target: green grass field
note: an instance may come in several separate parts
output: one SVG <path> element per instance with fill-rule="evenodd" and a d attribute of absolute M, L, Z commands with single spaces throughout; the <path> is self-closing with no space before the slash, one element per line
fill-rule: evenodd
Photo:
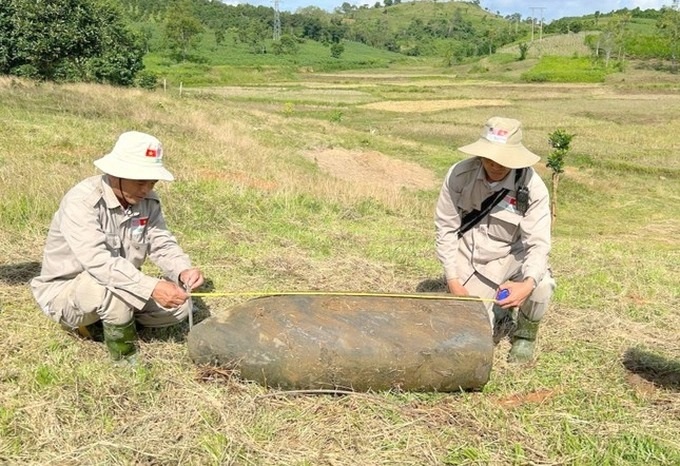
<path fill-rule="evenodd" d="M 303 40 L 297 44 L 298 50 L 294 53 L 274 54 L 273 40 L 266 40 L 261 45 L 267 52 L 263 54 L 258 46 L 256 53 L 253 46 L 239 41 L 235 34 L 227 33 L 224 42 L 217 45 L 213 31 L 206 30 L 185 61 L 178 60 L 177 57 L 169 57 L 166 52 L 153 52 L 146 55 L 144 61 L 146 69 L 157 74 L 161 80 L 166 79 L 177 85 L 194 86 L 263 83 L 285 79 L 290 79 L 299 72 L 316 72 L 351 69 L 386 68 L 393 64 L 412 63 L 418 61 L 397 53 L 377 49 L 357 42 L 343 41 L 344 51 L 338 59 L 330 55 L 330 47 L 311 40 Z M 163 50 L 160 43 L 160 32 L 156 31 L 154 44 L 158 50 Z"/>
<path fill-rule="evenodd" d="M 680 87 L 674 77 L 634 69 L 593 84 L 532 84 L 475 78 L 464 71 L 424 68 L 281 74 L 250 86 L 161 90 L 155 92 L 79 84 L 57 86 L 0 79 L 0 464 L 225 465 L 680 465 L 680 160 L 678 150 Z M 463 156 L 454 149 L 477 138 L 482 122 L 495 114 L 523 120 L 526 145 L 544 158 L 536 167 L 547 182 L 548 134 L 560 127 L 575 135 L 560 188 L 551 262 L 559 287 L 539 333 L 537 362 L 523 368 L 506 364 L 507 340 L 497 346 L 490 381 L 481 392 L 453 394 L 378 392 L 341 396 L 287 394 L 243 381 L 226 371 L 195 366 L 187 356 L 186 327 L 164 332 L 143 331 L 140 347 L 148 365 L 134 372 L 112 365 L 103 345 L 70 337 L 40 313 L 27 284 L 38 271 L 47 227 L 63 193 L 82 178 L 97 173 L 91 162 L 109 150 L 120 132 L 135 129 L 155 134 L 165 143 L 166 163 L 178 180 L 157 185 L 168 223 L 196 265 L 202 267 L 217 291 L 307 290 L 403 293 L 442 273 L 433 252 L 433 208 L 446 169 Z M 248 298 L 197 298 L 197 322 Z"/>

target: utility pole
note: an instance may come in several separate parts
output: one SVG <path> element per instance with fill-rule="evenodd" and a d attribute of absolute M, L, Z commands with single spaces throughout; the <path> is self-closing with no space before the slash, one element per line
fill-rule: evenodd
<path fill-rule="evenodd" d="M 535 12 L 536 10 L 540 11 L 540 21 L 539 26 L 540 24 L 539 33 L 539 41 L 542 40 L 543 18 L 543 10 L 545 10 L 545 7 L 530 7 L 530 8 L 532 12 L 532 29 L 531 42 L 533 42 L 534 38 L 534 27 L 536 20 L 536 16 Z"/>
<path fill-rule="evenodd" d="M 279 0 L 273 0 L 274 6 L 274 24 L 273 41 L 280 41 L 281 37 L 281 26 L 279 6 Z"/>

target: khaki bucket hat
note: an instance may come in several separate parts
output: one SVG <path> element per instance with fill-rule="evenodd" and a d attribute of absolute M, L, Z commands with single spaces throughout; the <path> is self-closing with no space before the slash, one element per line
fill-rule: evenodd
<path fill-rule="evenodd" d="M 112 151 L 94 162 L 95 166 L 105 173 L 119 178 L 135 180 L 156 180 L 173 181 L 174 177 L 163 165 L 163 152 L 161 142 L 156 138 L 146 133 L 131 131 L 120 135 Z"/>
<path fill-rule="evenodd" d="M 482 130 L 480 139 L 473 143 L 457 148 L 462 152 L 473 156 L 477 156 L 489 159 L 505 167 L 513 169 L 523 168 L 531 166 L 539 161 L 540 157 L 527 149 L 522 143 L 522 133 L 521 124 L 518 120 L 500 117 L 492 117 L 485 124 Z"/>

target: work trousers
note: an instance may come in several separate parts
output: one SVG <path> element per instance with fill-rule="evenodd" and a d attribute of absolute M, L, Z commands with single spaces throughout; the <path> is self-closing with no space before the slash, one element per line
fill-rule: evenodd
<path fill-rule="evenodd" d="M 120 325 L 127 324 L 133 319 L 142 326 L 151 327 L 167 327 L 183 321 L 192 310 L 191 298 L 177 308 L 165 308 L 151 298 L 142 309 L 136 309 L 116 295 L 115 291 L 96 282 L 90 274 L 83 272 L 75 278 L 55 297 L 50 305 L 50 313 L 53 319 L 65 327 L 72 328 L 89 325 L 100 320 L 108 324 Z"/>

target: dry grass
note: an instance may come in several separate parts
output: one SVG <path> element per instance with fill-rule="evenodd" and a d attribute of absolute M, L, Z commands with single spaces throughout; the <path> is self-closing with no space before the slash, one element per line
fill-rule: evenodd
<path fill-rule="evenodd" d="M 542 36 L 536 30 L 533 42 L 529 42 L 529 49 L 527 53 L 527 58 L 533 58 L 545 55 L 589 56 L 591 52 L 589 47 L 585 45 L 585 39 L 588 34 L 594 34 L 591 32 L 585 32 L 573 33 L 566 35 L 563 34 L 555 36 L 546 35 Z M 503 53 L 510 53 L 519 56 L 519 48 L 516 44 L 511 46 L 503 47 L 500 51 Z"/>
<path fill-rule="evenodd" d="M 331 176 L 360 186 L 373 185 L 383 191 L 398 190 L 402 188 L 419 189 L 430 189 L 440 182 L 431 171 L 424 168 L 417 164 L 394 159 L 375 151 L 349 151 L 339 148 L 316 151 L 311 151 L 302 155 L 315 162 L 322 170 Z"/>
<path fill-rule="evenodd" d="M 362 105 L 361 108 L 382 111 L 388 111 L 404 113 L 414 113 L 435 112 L 443 110 L 484 107 L 502 107 L 510 105 L 510 101 L 483 99 L 485 100 L 429 100 L 407 101 L 392 101 L 371 103 Z"/>
<path fill-rule="evenodd" d="M 176 95 L 80 85 L 37 85 L 0 77 L 0 352 L 0 464 L 271 465 L 610 464 L 676 464 L 680 463 L 679 291 L 680 276 L 678 144 L 680 103 L 676 88 L 662 95 L 609 86 L 543 86 L 460 82 L 423 95 L 432 107 L 454 99 L 503 99 L 511 104 L 501 108 L 444 108 L 435 113 L 394 114 L 349 106 L 341 123 L 311 113 L 282 115 L 280 106 L 214 96 Z M 134 372 L 111 365 L 102 345 L 70 337 L 40 314 L 26 282 L 37 273 L 47 226 L 63 192 L 81 178 L 95 173 L 91 161 L 107 150 L 121 131 L 133 128 L 156 133 L 165 144 L 168 164 L 179 180 L 159 186 L 169 223 L 198 266 L 204 267 L 216 290 L 339 290 L 411 292 L 421 280 L 440 274 L 432 249 L 432 212 L 441 175 L 460 156 L 452 148 L 475 139 L 484 120 L 498 111 L 524 121 L 527 146 L 546 156 L 548 133 L 559 127 L 576 134 L 562 183 L 552 259 L 559 290 L 541 329 L 538 362 L 522 369 L 505 363 L 509 342 L 497 346 L 491 380 L 483 392 L 454 394 L 370 393 L 340 396 L 282 393 L 242 381 L 230 371 L 193 365 L 186 354 L 185 330 L 142 332 L 141 350 L 149 366 Z M 348 73 L 323 79 L 362 86 L 367 78 L 377 81 L 382 99 L 403 100 L 404 83 L 423 84 L 414 74 L 358 76 Z M 198 321 L 247 298 L 197 298 Z M 301 98 L 306 92 L 277 84 L 271 94 L 279 102 Z"/>

